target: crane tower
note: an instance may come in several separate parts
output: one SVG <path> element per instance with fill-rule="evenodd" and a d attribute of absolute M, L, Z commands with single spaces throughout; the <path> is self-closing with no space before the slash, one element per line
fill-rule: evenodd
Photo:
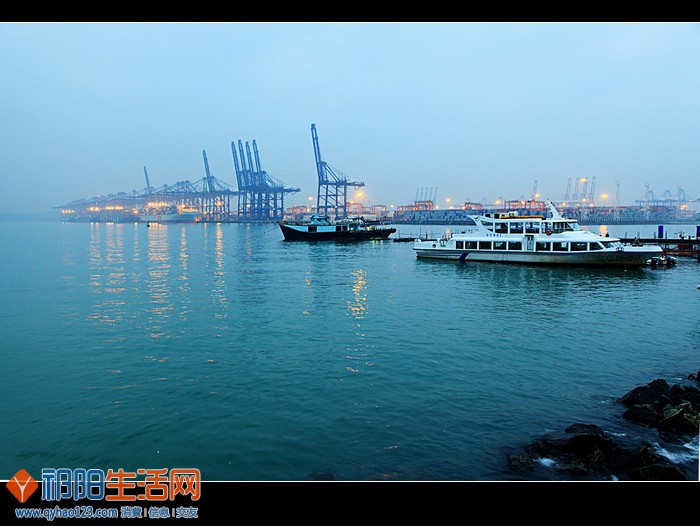
<path fill-rule="evenodd" d="M 233 141 L 231 146 L 238 187 L 238 217 L 240 222 L 261 221 L 271 221 L 282 220 L 284 213 L 284 194 L 301 192 L 299 188 L 291 188 L 270 175 L 262 169 L 256 141 L 252 141 L 253 151 L 251 155 L 250 143 L 246 142 L 244 151 L 242 140 L 238 140 L 238 152 Z"/>
<path fill-rule="evenodd" d="M 334 214 L 335 219 L 343 218 L 347 217 L 347 195 L 349 187 L 361 187 L 365 186 L 365 182 L 350 181 L 345 174 L 333 168 L 324 161 L 321 156 L 317 132 L 315 124 L 311 124 L 311 129 L 318 179 L 317 206 L 317 213 L 322 216 Z"/>

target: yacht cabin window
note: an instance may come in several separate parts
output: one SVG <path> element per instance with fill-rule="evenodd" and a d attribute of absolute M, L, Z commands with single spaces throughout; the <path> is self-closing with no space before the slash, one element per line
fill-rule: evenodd
<path fill-rule="evenodd" d="M 623 245 L 619 242 L 607 241 L 602 242 L 602 243 L 605 248 L 615 248 L 620 247 Z"/>
<path fill-rule="evenodd" d="M 530 234 L 533 233 L 539 233 L 540 231 L 540 226 L 539 222 L 529 221 L 530 222 L 525 222 L 525 232 Z"/>
<path fill-rule="evenodd" d="M 582 230 L 580 226 L 576 222 L 572 221 L 554 221 L 552 229 L 554 233 L 560 233 L 568 231 Z"/>
<path fill-rule="evenodd" d="M 524 230 L 524 223 L 519 221 L 517 222 L 512 222 L 510 223 L 509 232 L 512 234 L 522 234 Z"/>

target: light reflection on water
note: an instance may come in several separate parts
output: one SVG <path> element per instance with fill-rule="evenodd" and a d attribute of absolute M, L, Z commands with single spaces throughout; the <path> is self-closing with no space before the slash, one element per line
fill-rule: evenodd
<path fill-rule="evenodd" d="M 148 314 L 150 338 L 156 339 L 171 336 L 165 327 L 173 310 L 172 299 L 172 293 L 169 282 L 171 263 L 168 234 L 168 225 L 155 223 L 148 228 L 148 245 L 147 256 L 148 264 L 147 271 L 148 279 L 146 284 L 149 297 L 149 307 L 145 310 Z"/>
<path fill-rule="evenodd" d="M 351 272 L 353 299 L 347 301 L 348 305 L 349 315 L 355 324 L 353 328 L 356 339 L 347 351 L 351 354 L 347 357 L 359 364 L 370 365 L 367 361 L 367 351 L 365 343 L 365 334 L 362 323 L 367 313 L 367 298 L 365 290 L 367 286 L 366 273 L 362 268 Z M 354 373 L 358 372 L 358 368 L 348 365 L 347 370 Z"/>
<path fill-rule="evenodd" d="M 545 429 L 560 429 L 574 421 L 606 421 L 609 405 L 600 405 L 653 378 L 696 371 L 699 339 L 700 265 L 686 260 L 673 269 L 581 269 L 416 260 L 409 244 L 386 241 L 357 244 L 285 243 L 270 225 L 207 224 L 203 225 L 86 224 L 50 225 L 21 224 L 3 232 L 14 259 L 1 259 L 7 300 L 0 315 L 7 328 L 4 352 L 9 353 L 6 396 L 19 402 L 0 413 L 9 429 L 2 466 L 11 475 L 20 465 L 31 472 L 56 459 L 56 464 L 89 463 L 91 467 L 191 466 L 201 468 L 208 480 L 301 480 L 313 472 L 332 473 L 337 480 L 498 479 L 505 476 L 498 448 L 525 442 Z M 38 262 L 29 257 L 39 241 L 47 256 Z"/>

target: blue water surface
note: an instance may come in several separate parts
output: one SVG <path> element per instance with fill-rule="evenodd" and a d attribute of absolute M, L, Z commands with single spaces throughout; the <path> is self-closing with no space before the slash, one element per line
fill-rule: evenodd
<path fill-rule="evenodd" d="M 45 467 L 123 468 L 198 467 L 207 481 L 373 480 L 509 480 L 517 477 L 507 468 L 506 453 L 542 435 L 580 421 L 615 428 L 620 420 L 615 400 L 629 390 L 657 378 L 679 383 L 700 369 L 700 263 L 682 258 L 674 269 L 604 269 L 562 268 L 417 260 L 409 243 L 374 241 L 352 244 L 284 242 L 277 226 L 246 224 L 168 224 L 0 223 L 0 309 L 2 381 L 0 478 L 6 479 L 22 468 L 37 474 Z M 644 227 L 616 227 L 634 234 Z"/>

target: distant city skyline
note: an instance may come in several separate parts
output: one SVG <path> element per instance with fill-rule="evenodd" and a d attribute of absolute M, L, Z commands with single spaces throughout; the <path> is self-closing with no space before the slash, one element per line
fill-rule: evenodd
<path fill-rule="evenodd" d="M 406 205 L 422 190 L 435 189 L 439 206 L 531 197 L 536 183 L 541 198 L 560 202 L 578 180 L 595 178 L 595 204 L 615 204 L 618 188 L 620 205 L 632 205 L 650 190 L 657 199 L 682 193 L 689 200 L 700 199 L 700 62 L 700 23 L 406 23 L 400 22 L 224 23 L 0 23 L 0 110 L 4 132 L 0 150 L 3 190 L 0 194 L 0 213 L 44 212 L 78 199 L 145 188 L 144 165 L 154 187 L 188 180 L 194 183 L 206 176 L 201 151 L 206 150 L 212 175 L 236 188 L 231 142 L 257 142 L 264 171 L 301 192 L 285 197 L 285 206 L 309 204 L 315 196 L 317 180 L 310 126 L 316 124 L 323 159 L 354 180 L 365 182 L 361 199 L 365 204 Z"/>

